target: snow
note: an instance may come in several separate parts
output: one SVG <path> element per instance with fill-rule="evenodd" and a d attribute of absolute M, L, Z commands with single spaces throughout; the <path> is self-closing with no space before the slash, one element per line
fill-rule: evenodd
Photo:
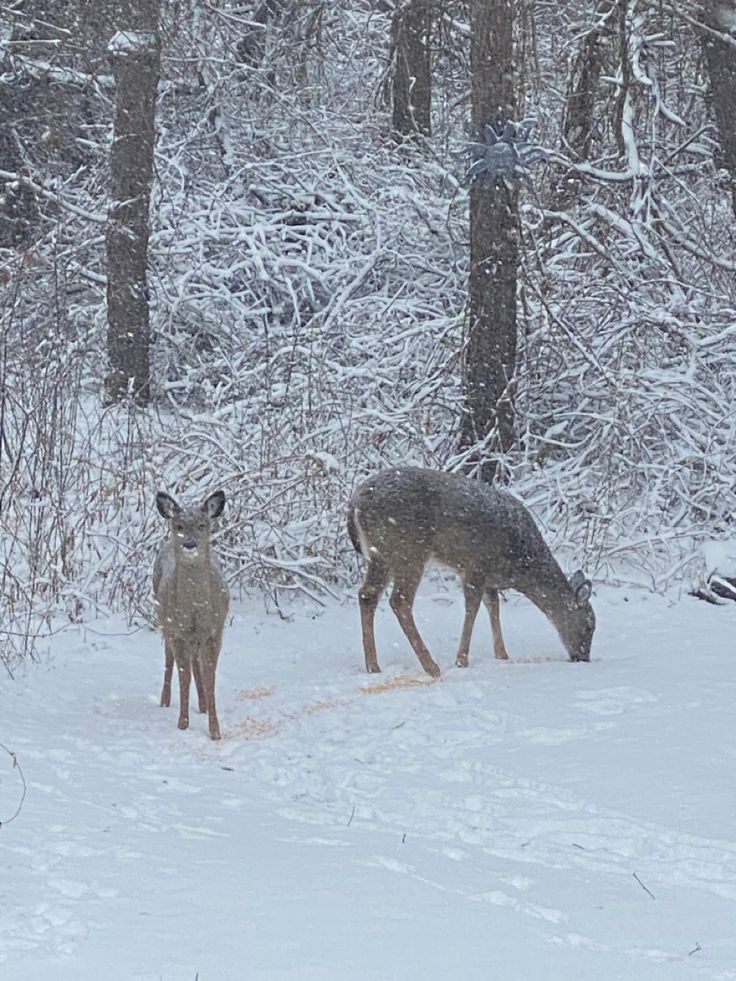
<path fill-rule="evenodd" d="M 736 979 L 736 810 L 735 605 L 713 606 L 688 597 L 603 589 L 594 598 L 598 622 L 591 664 L 570 664 L 552 627 L 527 601 L 511 596 L 501 610 L 511 663 L 491 659 L 488 623 L 479 618 L 467 671 L 452 666 L 463 612 L 456 588 L 428 578 L 416 603 L 417 622 L 445 674 L 437 683 L 425 678 L 384 600 L 376 618 L 381 676 L 364 675 L 356 598 L 320 610 L 297 607 L 288 621 L 241 604 L 227 630 L 217 681 L 223 742 L 208 740 L 205 716 L 194 714 L 189 732 L 176 730 L 176 710 L 157 706 L 164 658 L 159 637 L 145 628 L 131 634 L 121 621 L 100 619 L 54 637 L 49 658 L 0 690 L 0 741 L 16 754 L 29 788 L 19 817 L 0 828 L 0 978 L 16 981 L 129 981 L 347 981 L 613 979 Z M 0 750 L 0 819 L 8 821 L 22 792 L 19 774 Z"/>
<path fill-rule="evenodd" d="M 702 551 L 706 576 L 717 572 L 727 576 L 736 576 L 736 537 L 723 540 L 714 540 L 704 543 Z"/>
<path fill-rule="evenodd" d="M 717 21 L 724 30 L 728 32 L 736 32 L 736 6 L 733 2 L 719 3 L 715 7 L 715 16 Z"/>
<path fill-rule="evenodd" d="M 158 36 L 156 30 L 126 30 L 117 32 L 109 42 L 108 51 L 114 56 L 127 56 L 133 54 L 139 54 L 154 49 L 158 43 Z"/>

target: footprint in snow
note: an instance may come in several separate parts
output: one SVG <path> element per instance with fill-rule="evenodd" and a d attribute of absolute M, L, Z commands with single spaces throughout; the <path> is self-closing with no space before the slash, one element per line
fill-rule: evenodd
<path fill-rule="evenodd" d="M 599 715 L 614 715 L 621 714 L 627 709 L 635 705 L 648 704 L 658 701 L 659 696 L 649 691 L 628 686 L 621 686 L 607 689 L 590 690 L 586 689 L 579 690 L 576 694 L 582 708 L 591 713 Z"/>

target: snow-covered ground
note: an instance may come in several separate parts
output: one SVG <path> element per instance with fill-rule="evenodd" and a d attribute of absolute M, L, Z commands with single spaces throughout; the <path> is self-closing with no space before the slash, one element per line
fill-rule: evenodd
<path fill-rule="evenodd" d="M 445 675 L 429 684 L 384 601 L 377 617 L 382 676 L 364 675 L 356 603 L 332 606 L 319 615 L 298 609 L 289 623 L 251 607 L 238 607 L 226 637 L 217 681 L 223 742 L 210 743 L 204 717 L 195 714 L 188 733 L 176 730 L 177 694 L 168 710 L 157 707 L 164 659 L 159 638 L 145 629 L 129 636 L 119 622 L 97 622 L 56 637 L 49 659 L 0 691 L 0 741 L 16 753 L 29 787 L 20 816 L 0 829 L 0 978 L 4 981 L 436 981 L 554 981 L 558 979 L 736 979 L 736 604 L 714 607 L 690 598 L 600 589 L 594 601 L 598 617 L 592 664 L 569 664 L 551 627 L 527 602 L 513 596 L 501 609 L 511 663 L 491 659 L 488 622 L 479 616 L 468 671 L 452 667 L 462 613 L 457 591 L 426 582 L 416 605 L 417 620 Z M 8 757 L 0 750 L 0 821 L 14 812 L 22 788 Z"/>

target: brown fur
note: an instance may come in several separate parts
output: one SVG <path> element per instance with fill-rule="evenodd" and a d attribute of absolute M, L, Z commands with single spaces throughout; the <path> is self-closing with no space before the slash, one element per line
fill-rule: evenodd
<path fill-rule="evenodd" d="M 213 519 L 221 515 L 225 499 L 221 491 L 211 495 L 199 507 L 184 509 L 170 496 L 160 492 L 157 496 L 158 511 L 169 521 L 170 536 L 156 557 L 153 574 L 155 603 L 165 643 L 165 672 L 160 705 L 170 706 L 172 666 L 177 665 L 180 693 L 179 729 L 187 729 L 189 724 L 189 694 L 192 673 L 195 681 L 200 712 L 207 712 L 210 738 L 221 739 L 215 699 L 215 677 L 229 601 L 228 589 L 210 546 Z"/>
<path fill-rule="evenodd" d="M 395 468 L 381 472 L 358 487 L 348 507 L 348 529 L 352 541 L 368 562 L 365 579 L 359 593 L 365 662 L 368 673 L 380 672 L 375 646 L 374 619 L 379 597 L 390 579 L 394 581 L 389 603 L 425 671 L 436 678 L 441 672 L 417 630 L 412 611 L 415 594 L 427 564 L 432 560 L 455 570 L 461 577 L 465 599 L 465 615 L 456 664 L 466 668 L 473 624 L 482 601 L 489 609 L 496 658 L 508 658 L 501 631 L 498 591 L 511 587 L 525 594 L 556 626 L 571 660 L 589 661 L 595 618 L 589 602 L 591 583 L 578 571 L 569 581 L 552 555 L 528 510 L 513 495 L 461 476 L 416 468 Z"/>

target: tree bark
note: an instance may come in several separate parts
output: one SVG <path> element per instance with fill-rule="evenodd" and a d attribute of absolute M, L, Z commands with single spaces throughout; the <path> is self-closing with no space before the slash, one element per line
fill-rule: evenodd
<path fill-rule="evenodd" d="M 702 32 L 702 45 L 709 76 L 709 99 L 720 137 L 719 165 L 728 171 L 731 181 L 732 208 L 736 216 L 736 45 L 736 0 L 705 0 L 702 5 L 703 22 L 710 30 L 732 37 L 732 43 L 720 39 L 710 32 Z"/>
<path fill-rule="evenodd" d="M 516 360 L 517 330 L 516 290 L 519 255 L 518 222 L 518 194 L 482 175 L 474 181 L 470 193 L 470 255 L 468 333 L 464 361 L 464 407 L 461 431 L 461 446 L 468 447 L 485 440 L 485 446 L 474 455 L 473 462 L 479 462 L 481 478 L 491 482 L 496 474 L 496 461 L 488 458 L 488 450 L 507 452 L 515 440 L 512 384 Z M 514 118 L 516 114 L 513 50 L 513 0 L 473 0 L 471 8 L 472 123 L 477 130 L 501 117 Z"/>
<path fill-rule="evenodd" d="M 432 18 L 432 0 L 405 0 L 397 4 L 392 21 L 392 43 L 394 55 L 392 124 L 394 131 L 403 136 L 409 136 L 419 134 L 427 136 L 431 134 L 431 71 L 430 38 Z"/>
<path fill-rule="evenodd" d="M 25 246 L 31 238 L 38 211 L 34 193 L 21 183 L 3 181 L 0 185 L 0 248 L 19 248 Z M 23 110 L 27 109 L 12 82 L 1 80 L 0 85 L 0 169 L 14 173 L 22 173 L 24 165 L 16 136 L 15 125 Z"/>
<path fill-rule="evenodd" d="M 110 44 L 116 88 L 116 99 L 113 142 L 110 157 L 110 197 L 106 236 L 108 277 L 107 292 L 109 374 L 107 378 L 107 399 L 113 403 L 131 396 L 144 404 L 150 399 L 149 314 L 147 279 L 150 195 L 153 176 L 153 161 L 155 134 L 155 100 L 160 68 L 159 0 L 134 0 L 125 5 L 127 16 Z"/>

